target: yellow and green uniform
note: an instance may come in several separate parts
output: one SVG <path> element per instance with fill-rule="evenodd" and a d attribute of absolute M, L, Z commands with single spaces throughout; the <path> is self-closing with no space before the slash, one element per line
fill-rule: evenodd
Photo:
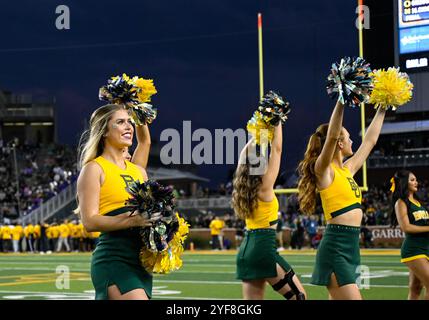
<path fill-rule="evenodd" d="M 350 171 L 347 167 L 340 168 L 333 163 L 331 166 L 334 172 L 334 178 L 330 186 L 320 191 L 319 192 L 326 221 L 345 213 L 356 208 L 361 208 L 362 198 L 362 194 Z"/>
<path fill-rule="evenodd" d="M 107 289 L 109 285 L 114 284 L 118 287 L 121 293 L 125 293 L 138 288 L 143 288 L 149 298 L 152 296 L 152 275 L 147 272 L 142 265 L 139 258 L 142 247 L 141 237 L 139 233 L 140 228 L 131 228 L 129 229 L 101 233 L 99 240 L 93 253 L 91 265 L 91 277 L 96 293 L 96 299 L 107 299 Z M 124 203 L 131 197 L 127 190 L 131 183 L 138 180 L 142 183 L 144 180 L 143 175 L 139 168 L 129 161 L 125 161 L 126 167 L 124 170 L 115 164 L 100 156 L 94 160 L 101 168 L 104 174 L 104 181 L 100 188 L 99 203 L 99 214 L 114 216 L 129 211 Z"/>
<path fill-rule="evenodd" d="M 330 186 L 324 189 L 319 191 L 325 218 L 328 223 L 324 234 L 317 251 L 316 260 L 311 280 L 311 284 L 325 286 L 329 286 L 332 273 L 335 274 L 339 286 L 356 283 L 356 279 L 359 277 L 360 255 L 359 243 L 360 237 L 360 227 L 335 224 L 329 223 L 329 220 L 357 208 L 361 209 L 362 193 L 359 187 L 355 181 L 349 169 L 345 166 L 341 168 L 332 163 L 331 167 L 334 172 L 334 177 Z"/>
<path fill-rule="evenodd" d="M 273 200 L 268 202 L 262 201 L 258 199 L 258 205 L 250 217 L 246 219 L 246 231 L 245 236 L 240 246 L 236 261 L 237 268 L 236 275 L 237 279 L 246 280 L 253 280 L 271 278 L 277 276 L 277 272 L 276 265 L 279 264 L 288 273 L 292 268 L 286 260 L 277 253 L 276 233 L 276 229 L 270 227 L 277 224 L 279 204 L 276 196 L 273 193 Z"/>
<path fill-rule="evenodd" d="M 405 238 L 401 247 L 401 262 L 406 262 L 422 258 L 429 259 L 429 232 L 423 232 L 421 233 L 406 233 Z M 413 200 L 407 199 L 406 203 L 407 205 L 407 213 L 410 224 L 418 226 L 429 226 L 429 214 L 427 210 L 417 200 Z"/>
<path fill-rule="evenodd" d="M 246 229 L 251 230 L 255 229 L 268 228 L 273 225 L 277 224 L 278 220 L 278 215 L 279 205 L 278 200 L 275 195 L 273 200 L 269 202 L 262 201 L 258 199 L 258 203 L 257 208 L 251 217 L 245 219 Z"/>
<path fill-rule="evenodd" d="M 113 163 L 100 156 L 94 160 L 97 163 L 102 167 L 104 174 L 104 181 L 100 189 L 99 214 L 104 215 L 113 212 L 118 209 L 121 209 L 125 207 L 125 201 L 130 198 L 130 194 L 126 191 L 131 182 L 138 180 L 143 183 L 143 175 L 139 168 L 131 162 L 126 161 L 126 169 L 124 170 Z"/>

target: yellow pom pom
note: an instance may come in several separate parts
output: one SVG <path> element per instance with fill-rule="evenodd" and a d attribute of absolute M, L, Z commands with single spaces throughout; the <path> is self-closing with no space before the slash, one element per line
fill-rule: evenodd
<path fill-rule="evenodd" d="M 177 219 L 178 217 L 179 227 L 173 238 L 168 244 L 167 249 L 161 252 L 152 252 L 145 248 L 141 251 L 140 255 L 140 259 L 143 266 L 146 270 L 150 273 L 166 274 L 172 271 L 178 270 L 182 267 L 183 263 L 181 259 L 181 256 L 184 251 L 183 244 L 189 232 L 189 224 L 182 218 L 176 213 Z"/>
<path fill-rule="evenodd" d="M 135 76 L 130 81 L 130 83 L 134 85 L 137 89 L 137 97 L 140 102 L 140 103 L 144 103 L 152 101 L 151 100 L 151 96 L 157 93 L 157 91 L 153 83 L 153 79 L 146 79 Z"/>
<path fill-rule="evenodd" d="M 369 103 L 374 104 L 376 108 L 380 107 L 386 109 L 390 107 L 394 110 L 400 106 L 410 101 L 412 97 L 413 84 L 411 83 L 407 74 L 399 72 L 399 68 L 390 67 L 387 71 L 383 69 L 374 71 L 370 74 L 373 78 L 373 83 L 374 87 L 370 99 Z"/>
<path fill-rule="evenodd" d="M 247 126 L 247 130 L 254 138 L 257 145 L 261 145 L 261 141 L 265 145 L 266 143 L 270 143 L 274 136 L 274 132 L 273 127 L 269 126 L 269 124 L 264 120 L 262 115 L 259 111 L 255 111 L 252 118 L 248 121 Z"/>

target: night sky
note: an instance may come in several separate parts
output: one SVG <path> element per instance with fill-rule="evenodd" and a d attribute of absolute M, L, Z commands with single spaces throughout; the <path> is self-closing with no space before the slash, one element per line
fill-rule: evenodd
<path fill-rule="evenodd" d="M 0 14 L 0 87 L 18 93 L 28 93 L 38 96 L 55 96 L 57 100 L 58 139 L 60 143 L 75 145 L 87 119 L 93 110 L 103 104 L 98 98 L 98 90 L 110 76 L 123 73 L 153 78 L 158 91 L 151 101 L 159 110 L 158 118 L 151 127 L 152 140 L 159 140 L 160 132 L 166 128 L 182 129 L 182 120 L 192 120 L 192 129 L 206 128 L 212 131 L 217 128 L 243 128 L 257 105 L 259 94 L 257 36 L 257 12 L 263 13 L 264 38 L 265 88 L 279 91 L 292 104 L 292 113 L 284 128 L 284 146 L 282 171 L 289 175 L 302 157 L 307 138 L 320 123 L 328 121 L 334 102 L 326 95 L 325 82 L 331 63 L 346 55 L 358 56 L 358 31 L 355 26 L 357 0 L 306 1 L 279 0 L 252 1 L 248 0 L 162 1 L 44 1 L 3 2 Z M 212 180 L 212 185 L 225 181 L 231 166 L 215 165 L 199 166 L 199 174 Z M 57 30 L 55 26 L 55 7 L 63 4 L 69 6 L 71 15 L 71 30 Z M 345 124 L 355 141 L 359 141 L 359 110 L 346 110 Z"/>

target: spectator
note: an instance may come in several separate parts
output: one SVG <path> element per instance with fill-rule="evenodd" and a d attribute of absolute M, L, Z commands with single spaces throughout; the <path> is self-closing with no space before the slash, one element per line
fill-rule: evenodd
<path fill-rule="evenodd" d="M 39 223 L 36 223 L 34 226 L 33 237 L 34 239 L 33 244 L 33 248 L 35 252 L 39 252 L 40 250 L 40 243 L 41 231 L 41 227 Z"/>
<path fill-rule="evenodd" d="M 3 242 L 3 252 L 10 252 L 12 248 L 12 232 L 11 227 L 7 225 L 3 225 L 1 228 L 1 234 Z"/>
<path fill-rule="evenodd" d="M 24 233 L 26 241 L 25 240 L 26 247 L 26 251 L 33 253 L 34 251 L 34 226 L 30 223 L 29 225 L 28 223 L 24 229 Z"/>
<path fill-rule="evenodd" d="M 213 220 L 210 223 L 209 227 L 211 231 L 212 241 L 212 249 L 214 250 L 219 249 L 217 250 L 222 250 L 223 248 L 223 236 L 222 229 L 223 229 L 225 225 L 224 221 L 219 218 L 219 217 L 215 216 Z"/>
<path fill-rule="evenodd" d="M 363 243 L 365 248 L 373 248 L 374 246 L 372 239 L 372 233 L 366 226 L 362 226 L 360 231 L 362 236 Z"/>
<path fill-rule="evenodd" d="M 70 231 L 67 220 L 65 220 L 59 227 L 59 232 L 60 232 L 58 240 L 58 242 L 56 250 L 58 252 L 62 251 L 63 247 L 65 247 L 66 251 L 69 252 L 70 252 L 69 239 Z"/>
<path fill-rule="evenodd" d="M 14 225 L 11 231 L 12 233 L 12 240 L 14 254 L 20 252 L 20 241 L 23 236 L 23 229 L 21 225 Z"/>
<path fill-rule="evenodd" d="M 313 239 L 316 235 L 317 233 L 317 229 L 318 225 L 316 219 L 317 218 L 313 215 L 312 214 L 306 224 L 306 230 L 309 238 L 309 242 L 310 242 L 312 248 L 314 248 L 313 245 Z"/>
<path fill-rule="evenodd" d="M 311 247 L 315 249 L 317 249 L 323 236 L 321 229 L 319 228 L 317 231 L 316 235 L 312 238 L 311 243 Z"/>
<path fill-rule="evenodd" d="M 236 220 L 233 225 L 236 230 L 235 239 L 236 243 L 235 244 L 237 248 L 239 247 L 243 239 L 244 235 L 244 230 L 245 226 L 244 221 L 240 219 L 236 219 Z"/>
<path fill-rule="evenodd" d="M 49 226 L 49 225 L 44 222 L 43 221 L 40 225 L 40 229 L 39 248 L 39 252 L 42 254 L 48 253 L 50 251 L 49 248 L 48 243 L 47 230 Z"/>
<path fill-rule="evenodd" d="M 302 247 L 304 242 L 304 232 L 305 230 L 302 221 L 301 216 L 294 220 L 295 228 L 292 233 L 291 244 L 292 249 L 296 249 L 301 250 Z"/>

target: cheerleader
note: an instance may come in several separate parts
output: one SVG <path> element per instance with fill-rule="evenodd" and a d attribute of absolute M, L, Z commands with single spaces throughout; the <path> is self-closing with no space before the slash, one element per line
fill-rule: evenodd
<path fill-rule="evenodd" d="M 394 208 L 394 214 L 392 217 L 393 226 L 399 223 L 399 226 L 406 235 L 401 248 L 401 262 L 406 264 L 409 270 L 409 291 L 408 300 L 418 300 L 420 296 L 422 285 L 426 288 L 425 296 L 425 300 L 429 300 L 429 213 L 421 203 L 417 195 L 418 187 L 418 183 L 415 175 L 411 172 L 407 170 L 399 170 L 391 180 L 392 184 L 391 190 L 393 193 L 392 200 Z"/>
<path fill-rule="evenodd" d="M 141 165 L 147 164 L 147 159 L 137 165 L 124 159 L 124 149 L 132 145 L 134 130 L 129 112 L 121 105 L 115 104 L 108 104 L 97 109 L 91 116 L 89 130 L 83 134 L 80 145 L 79 166 L 81 170 L 77 185 L 77 195 L 82 223 L 88 232 L 101 232 L 100 238 L 92 257 L 91 266 L 91 276 L 96 294 L 96 299 L 149 299 L 152 294 L 152 275 L 145 271 L 140 262 L 139 256 L 142 245 L 139 228 L 152 225 L 153 221 L 144 218 L 140 215 L 131 216 L 124 202 L 130 197 L 127 188 L 133 181 L 138 180 L 142 182 L 148 179 L 145 169 Z"/>
<path fill-rule="evenodd" d="M 317 252 L 316 263 L 311 282 L 313 284 L 327 287 L 330 299 L 361 299 L 361 295 L 356 281 L 359 275 L 360 258 L 359 243 L 360 227 L 363 213 L 361 207 L 362 193 L 353 177 L 359 170 L 377 142 L 385 116 L 385 109 L 379 108 L 369 127 L 362 143 L 355 154 L 352 150 L 352 142 L 349 132 L 342 126 L 344 109 L 344 104 L 338 101 L 331 116 L 329 124 L 323 124 L 319 126 L 314 134 L 310 137 L 304 157 L 298 167 L 300 178 L 298 183 L 300 208 L 302 212 L 310 215 L 315 213 L 317 193 L 320 196 L 327 226 Z"/>
<path fill-rule="evenodd" d="M 236 261 L 237 265 L 237 278 L 242 280 L 243 299 L 264 299 L 265 282 L 268 282 L 276 291 L 287 299 L 305 300 L 306 293 L 300 281 L 290 265 L 277 253 L 276 236 L 276 228 L 278 221 L 279 204 L 273 188 L 279 172 L 282 148 L 282 125 L 280 122 L 275 128 L 268 161 L 265 172 L 261 174 L 254 174 L 252 160 L 250 155 L 255 154 L 254 138 L 253 137 L 241 152 L 239 164 L 234 175 L 233 185 L 232 204 L 235 212 L 241 220 L 245 220 L 246 226 L 245 237 L 240 246 Z"/>

